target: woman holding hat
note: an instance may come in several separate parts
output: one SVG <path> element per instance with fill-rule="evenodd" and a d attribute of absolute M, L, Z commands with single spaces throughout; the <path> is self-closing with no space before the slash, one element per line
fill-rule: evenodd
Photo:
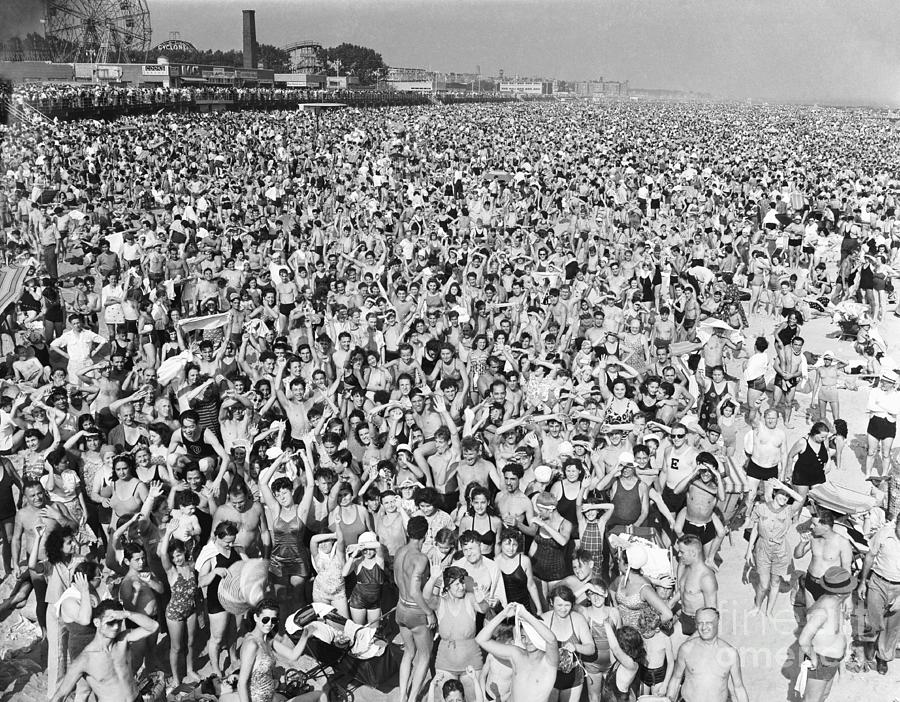
<path fill-rule="evenodd" d="M 534 574 L 545 598 L 554 586 L 571 573 L 571 567 L 565 557 L 566 548 L 569 542 L 573 525 L 561 516 L 557 509 L 557 499 L 552 493 L 544 491 L 535 498 L 536 514 L 531 523 L 537 528 L 530 552 L 534 568 Z"/>
<path fill-rule="evenodd" d="M 824 593 L 806 613 L 806 623 L 798 638 L 799 648 L 809 662 L 805 690 L 803 694 L 803 702 L 824 702 L 829 696 L 834 680 L 847 649 L 848 639 L 844 632 L 843 603 L 857 586 L 857 579 L 847 570 L 839 566 L 832 566 L 823 574 L 821 588 Z"/>
<path fill-rule="evenodd" d="M 355 575 L 356 583 L 349 599 L 350 614 L 354 622 L 360 625 L 366 625 L 377 621 L 382 616 L 381 603 L 382 590 L 385 580 L 385 566 L 381 551 L 381 546 L 375 533 L 367 530 L 360 535 L 357 543 L 347 547 L 348 560 L 343 569 L 342 575 L 346 578 L 352 571 Z"/>

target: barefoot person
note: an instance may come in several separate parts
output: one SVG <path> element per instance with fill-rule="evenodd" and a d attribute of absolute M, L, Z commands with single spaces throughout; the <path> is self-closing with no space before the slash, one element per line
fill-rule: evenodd
<path fill-rule="evenodd" d="M 749 697 L 743 683 L 739 651 L 718 637 L 719 613 L 715 608 L 705 608 L 697 611 L 696 620 L 698 636 L 691 638 L 681 646 L 676 657 L 675 668 L 665 696 L 671 701 L 690 702 L 749 702 Z"/>
<path fill-rule="evenodd" d="M 499 614 L 489 621 L 476 637 L 476 641 L 486 652 L 511 665 L 513 672 L 510 702 L 548 702 L 553 694 L 559 666 L 559 646 L 556 636 L 546 624 L 530 614 L 524 606 L 518 603 L 509 603 Z M 522 632 L 516 632 L 516 640 L 520 640 L 521 644 L 504 644 L 492 639 L 493 631 L 509 616 L 515 616 Z"/>
<path fill-rule="evenodd" d="M 407 525 L 408 543 L 397 552 L 394 563 L 394 578 L 399 591 L 396 619 L 403 643 L 403 654 L 399 674 L 400 701 L 416 700 L 423 685 L 430 661 L 433 644 L 433 629 L 437 622 L 435 613 L 426 601 L 423 589 L 429 578 L 429 560 L 422 552 L 422 545 L 428 531 L 428 521 L 420 515 L 411 518 Z"/>
<path fill-rule="evenodd" d="M 85 678 L 97 702 L 137 702 L 141 699 L 136 678 L 132 671 L 130 645 L 153 635 L 158 631 L 159 624 L 149 616 L 136 612 L 125 611 L 117 601 L 105 600 L 94 609 L 92 621 L 97 630 L 94 638 L 74 661 L 69 664 L 68 671 L 50 698 L 50 702 L 62 702 L 75 688 L 79 680 Z M 133 624 L 134 628 L 125 628 L 125 622 Z"/>
<path fill-rule="evenodd" d="M 822 595 L 808 611 L 806 623 L 798 638 L 799 648 L 811 665 L 808 671 L 806 686 L 802 698 L 803 702 L 824 702 L 830 694 L 834 680 L 847 649 L 848 640 L 843 630 L 842 606 L 845 599 L 857 586 L 856 578 L 847 570 L 834 565 L 825 572 L 821 584 Z"/>

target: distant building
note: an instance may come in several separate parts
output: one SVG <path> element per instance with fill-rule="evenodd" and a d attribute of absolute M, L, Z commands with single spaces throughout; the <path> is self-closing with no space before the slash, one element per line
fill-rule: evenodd
<path fill-rule="evenodd" d="M 274 83 L 275 87 L 297 88 L 303 88 L 320 90 L 326 88 L 328 78 L 323 74 L 295 73 L 278 73 L 274 75 Z"/>
<path fill-rule="evenodd" d="M 585 97 L 628 96 L 630 91 L 628 81 L 605 81 L 602 77 L 598 80 L 592 81 L 582 81 L 574 83 L 574 91 L 577 96 Z"/>
<path fill-rule="evenodd" d="M 327 76 L 327 90 L 347 89 L 359 84 L 359 79 L 355 76 Z"/>
<path fill-rule="evenodd" d="M 389 67 L 387 70 L 386 80 L 389 82 L 403 82 L 424 81 L 434 79 L 434 73 L 421 68 L 395 67 Z"/>
<path fill-rule="evenodd" d="M 553 84 L 551 81 L 539 80 L 501 80 L 499 88 L 501 93 L 528 95 L 553 95 Z"/>

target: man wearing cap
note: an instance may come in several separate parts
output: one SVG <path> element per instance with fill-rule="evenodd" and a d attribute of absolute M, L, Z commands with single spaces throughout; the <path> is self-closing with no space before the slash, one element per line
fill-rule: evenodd
<path fill-rule="evenodd" d="M 866 638 L 876 641 L 876 667 L 879 674 L 886 675 L 888 668 L 888 662 L 894 659 L 897 646 L 900 641 L 900 514 L 894 521 L 883 526 L 870 541 L 863 567 L 859 588 L 860 596 L 866 600 Z"/>
<path fill-rule="evenodd" d="M 674 669 L 665 695 L 671 702 L 749 702 L 749 697 L 743 682 L 739 651 L 731 645 L 718 637 L 720 614 L 715 608 L 703 608 L 697 612 L 696 621 L 698 635 L 687 640 L 678 650 Z"/>
<path fill-rule="evenodd" d="M 843 602 L 857 586 L 857 581 L 846 568 L 832 566 L 823 575 L 821 585 L 822 595 L 807 612 L 805 625 L 798 638 L 799 648 L 808 662 L 806 685 L 803 700 L 823 702 L 828 698 L 835 677 L 846 652 L 848 641 L 843 628 Z"/>

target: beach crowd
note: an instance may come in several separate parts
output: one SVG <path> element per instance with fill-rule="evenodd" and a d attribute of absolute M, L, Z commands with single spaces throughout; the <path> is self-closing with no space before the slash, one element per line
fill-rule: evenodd
<path fill-rule="evenodd" d="M 0 514 L 4 587 L 0 618 L 11 619 L 33 603 L 51 700 L 179 699 L 206 677 L 222 701 L 340 699 L 280 674 L 315 650 L 336 621 L 371 641 L 399 645 L 397 695 L 406 700 L 747 702 L 739 646 L 719 636 L 721 546 L 726 539 L 746 544 L 746 587 L 754 589 L 754 617 L 771 617 L 788 581 L 798 614 L 798 700 L 825 701 L 841 668 L 887 675 L 900 635 L 900 494 L 888 497 L 900 394 L 879 324 L 900 312 L 893 294 L 900 239 L 897 133 L 874 113 L 802 107 L 618 101 L 290 112 L 157 115 L 17 126 L 0 132 L 0 219 L 7 278 L 19 282 L 0 318 Z M 853 461 L 840 393 L 859 385 L 868 395 L 865 461 Z M 804 324 L 818 316 L 834 318 L 856 355 L 844 358 L 804 337 Z M 872 492 L 847 494 L 832 477 L 862 472 Z M 154 693 L 141 684 L 154 673 L 164 681 Z M 811 557 L 798 584 L 793 563 Z"/>

